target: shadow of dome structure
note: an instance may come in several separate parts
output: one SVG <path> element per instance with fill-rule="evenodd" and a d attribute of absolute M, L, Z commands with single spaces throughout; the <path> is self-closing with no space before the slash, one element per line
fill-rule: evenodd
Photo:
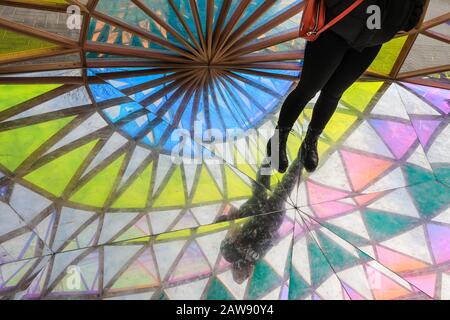
<path fill-rule="evenodd" d="M 379 300 L 392 299 L 450 299 L 450 125 L 450 3 L 446 0 L 428 0 L 419 27 L 386 43 L 370 69 L 344 94 L 336 113 L 319 141 L 322 164 L 314 174 L 295 175 L 295 189 L 289 177 L 275 173 L 262 183 L 259 175 L 267 141 L 274 127 L 281 103 L 297 82 L 302 68 L 304 41 L 297 37 L 304 1 L 282 0 L 9 0 L 0 2 L 0 299 L 312 299 Z M 223 253 L 223 245 L 228 239 L 253 239 L 249 234 L 261 234 L 270 229 L 270 242 L 241 274 Z M 289 158 L 294 161 L 312 113 L 312 102 L 297 123 L 288 143 Z M 228 244 L 227 249 L 242 261 L 246 255 Z"/>

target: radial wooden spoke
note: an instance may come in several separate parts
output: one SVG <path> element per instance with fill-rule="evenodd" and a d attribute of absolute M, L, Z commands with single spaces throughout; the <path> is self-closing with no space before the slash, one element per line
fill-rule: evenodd
<path fill-rule="evenodd" d="M 229 72 L 225 71 L 224 72 L 224 79 L 226 79 L 228 83 L 229 83 L 238 91 L 243 95 L 257 107 L 261 112 L 265 113 L 265 111 L 264 109 L 258 101 L 237 83 L 237 81 L 229 76 Z"/>
<path fill-rule="evenodd" d="M 147 107 L 153 103 L 166 95 L 170 92 L 175 90 L 179 87 L 183 86 L 194 78 L 196 77 L 195 71 L 191 71 L 193 72 L 186 73 L 186 76 L 176 80 L 175 82 L 161 90 L 153 94 L 147 98 L 140 102 L 144 107 Z"/>
<path fill-rule="evenodd" d="M 173 118 L 173 122 L 172 126 L 176 128 L 180 122 L 181 118 L 185 111 L 187 107 L 189 102 L 193 96 L 196 89 L 201 82 L 202 81 L 201 76 L 199 77 L 193 78 L 193 80 L 189 83 L 186 91 L 178 109 L 175 114 Z M 202 72 L 204 71 L 199 71 Z"/>
<path fill-rule="evenodd" d="M 284 61 L 286 62 L 273 62 L 251 63 L 238 63 L 234 65 L 230 66 L 223 64 L 225 65 L 220 65 L 214 66 L 214 68 L 219 69 L 227 69 L 231 68 L 231 69 L 235 68 L 244 69 L 263 69 L 286 70 L 297 70 L 297 71 L 301 70 L 301 67 L 299 63 L 295 62 L 290 62 Z"/>
<path fill-rule="evenodd" d="M 114 124 L 119 127 L 120 127 L 143 116 L 145 116 L 149 114 L 149 111 L 144 108 L 133 112 L 129 114 L 125 117 L 121 119 Z"/>
<path fill-rule="evenodd" d="M 156 118 L 150 122 L 147 126 L 143 128 L 141 132 L 138 133 L 134 139 L 138 141 L 144 138 L 153 130 L 155 126 L 160 124 L 161 123 L 166 123 L 163 119 L 159 118 Z"/>
<path fill-rule="evenodd" d="M 225 26 L 223 30 L 220 34 L 217 47 L 212 58 L 212 62 L 214 63 L 218 62 L 217 59 L 218 54 L 226 44 L 226 42 L 230 36 L 234 28 L 238 23 L 240 19 L 249 5 L 251 1 L 252 0 L 242 0 L 231 17 L 228 22 Z"/>
<path fill-rule="evenodd" d="M 201 20 L 200 22 L 200 17 L 196 0 L 189 0 L 189 2 L 195 25 L 198 37 L 200 40 L 201 47 L 204 54 L 207 58 L 207 51 L 206 44 L 203 32 L 202 25 Z"/>
<path fill-rule="evenodd" d="M 116 55 L 145 58 L 150 59 L 155 59 L 165 61 L 182 63 L 186 63 L 189 61 L 177 55 L 174 55 L 164 51 L 153 49 L 151 50 L 142 48 L 138 48 L 126 46 L 122 46 L 103 43 L 98 43 L 88 41 L 90 42 L 85 43 L 84 48 L 85 51 L 91 51 L 101 53 Z"/>
<path fill-rule="evenodd" d="M 215 51 L 217 47 L 220 35 L 230 8 L 232 1 L 233 0 L 223 0 L 219 15 L 213 33 L 212 38 L 213 36 L 213 45 L 212 49 Z"/>
<path fill-rule="evenodd" d="M 196 82 L 198 78 L 198 74 L 194 72 L 194 74 L 180 82 L 179 86 L 171 96 L 157 112 L 156 115 L 161 118 L 165 117 L 164 116 L 171 107 L 172 104 L 174 103 L 187 92 L 189 88 L 192 88 L 192 85 Z"/>
<path fill-rule="evenodd" d="M 181 72 L 186 71 L 186 70 L 174 68 L 155 68 L 153 69 L 148 69 L 129 71 L 121 71 L 109 72 L 101 73 L 100 77 L 104 80 L 122 79 L 125 78 L 140 77 L 157 74 L 176 72 Z"/>
<path fill-rule="evenodd" d="M 249 17 L 231 34 L 229 38 L 219 51 L 217 52 L 216 59 L 220 61 L 220 60 L 227 50 L 233 47 L 233 46 L 239 38 L 241 36 L 266 12 L 274 5 L 277 0 L 265 0 L 261 6 L 259 6 L 257 10 Z M 298 31 L 296 36 L 298 37 Z"/>
<path fill-rule="evenodd" d="M 229 70 L 233 72 L 236 72 L 245 74 L 249 74 L 268 78 L 272 78 L 284 80 L 289 81 L 296 81 L 300 79 L 296 76 L 293 76 L 285 74 L 280 74 L 269 72 L 247 69 L 241 68 L 243 69 L 235 68 L 230 68 Z"/>
<path fill-rule="evenodd" d="M 239 80 L 252 86 L 273 96 L 277 98 L 282 98 L 279 93 L 261 84 L 255 82 L 251 80 L 237 74 L 233 72 L 231 72 L 224 70 L 226 71 L 221 71 L 224 72 L 226 74 L 230 75 L 230 76 Z"/>
<path fill-rule="evenodd" d="M 106 59 L 102 58 L 93 58 L 87 59 L 86 63 L 88 68 L 109 68 L 132 67 L 137 67 L 160 68 L 177 68 L 182 69 L 184 65 L 177 65 L 176 63 L 154 59 L 132 59 L 129 57 L 125 57 L 121 58 L 110 58 Z M 191 68 L 195 67 L 194 63 Z M 187 69 L 189 68 L 185 67 Z"/>
<path fill-rule="evenodd" d="M 233 110 L 228 104 L 226 100 L 222 98 L 222 99 L 225 103 L 225 106 L 219 103 L 219 101 L 217 96 L 220 92 L 221 97 L 223 96 L 222 95 L 219 87 L 217 83 L 219 81 L 220 77 L 219 71 L 214 69 L 210 69 L 211 79 L 209 83 L 209 90 L 211 93 L 214 102 L 217 107 L 218 105 L 218 112 L 220 113 L 224 127 L 226 127 L 225 122 L 223 119 L 223 115 L 221 114 L 220 109 L 221 107 L 225 107 L 230 113 L 236 123 L 240 123 L 240 119 L 237 119 L 233 111 Z"/>
<path fill-rule="evenodd" d="M 212 56 L 213 35 L 213 30 L 214 10 L 214 4 L 215 0 L 209 0 L 207 1 L 206 16 L 206 40 L 207 54 L 208 60 L 210 60 Z"/>
<path fill-rule="evenodd" d="M 263 62 L 270 62 L 290 60 L 296 60 L 304 58 L 304 52 L 301 50 L 290 50 L 292 51 L 281 52 L 267 53 L 253 54 L 242 56 L 237 59 L 230 60 L 230 58 L 222 62 L 232 66 L 238 64 L 252 63 Z"/>
<path fill-rule="evenodd" d="M 246 45 L 259 37 L 270 30 L 288 20 L 298 14 L 302 9 L 305 4 L 302 3 L 295 6 L 293 6 L 285 10 L 266 23 L 262 25 L 235 42 L 234 48 L 239 48 Z"/>
<path fill-rule="evenodd" d="M 174 73 L 170 75 L 166 76 L 162 76 L 162 77 L 142 84 L 126 89 L 122 90 L 123 94 L 130 95 L 147 90 L 151 88 L 156 87 L 163 84 L 168 84 L 173 81 L 179 79 L 181 79 L 185 77 L 190 75 L 191 71 L 187 71 L 185 70 L 183 71 Z"/>
<path fill-rule="evenodd" d="M 196 50 L 196 51 L 201 53 L 204 59 L 204 61 L 207 61 L 207 58 L 205 52 L 202 48 L 200 43 L 197 40 L 197 39 L 193 33 L 190 29 L 186 22 L 173 1 L 174 0 L 168 0 L 171 7 L 175 13 L 178 19 L 183 26 L 183 27 L 188 34 L 195 46 Z"/>
<path fill-rule="evenodd" d="M 165 39 L 160 38 L 154 35 L 149 32 L 137 27 L 132 26 L 120 20 L 98 12 L 93 12 L 92 16 L 99 20 L 106 22 L 114 26 L 118 27 L 131 33 L 139 36 L 152 42 L 156 43 L 161 46 L 178 53 L 182 56 L 195 61 L 202 61 L 197 57 L 189 53 L 189 52 Z"/>
<path fill-rule="evenodd" d="M 223 55 L 222 60 L 233 59 L 238 57 L 249 53 L 254 52 L 267 48 L 286 42 L 298 39 L 298 28 L 294 28 L 286 32 L 284 32 L 268 37 L 267 37 L 241 48 L 235 48 L 227 52 Z"/>
<path fill-rule="evenodd" d="M 218 88 L 220 94 L 221 94 L 222 98 L 228 105 L 231 110 L 239 110 L 238 114 L 243 122 L 245 128 L 247 129 L 247 125 L 251 122 L 247 115 L 246 114 L 243 109 L 243 106 L 240 104 L 233 91 L 225 80 L 223 71 L 218 71 L 220 77 L 218 77 L 218 82 L 222 84 L 223 88 L 222 89 L 219 85 Z M 229 101 L 234 103 L 234 105 L 229 105 L 226 96 L 228 96 L 231 101 Z"/>
<path fill-rule="evenodd" d="M 147 6 L 146 6 L 142 0 L 131 0 L 131 1 L 163 28 L 181 43 L 201 61 L 202 61 L 203 57 L 200 52 L 190 45 L 179 32 L 167 23 L 162 19 Z"/>

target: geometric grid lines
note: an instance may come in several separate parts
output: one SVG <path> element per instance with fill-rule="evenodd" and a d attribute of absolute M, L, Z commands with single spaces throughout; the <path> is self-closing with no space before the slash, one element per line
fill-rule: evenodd
<path fill-rule="evenodd" d="M 298 153 L 316 98 L 308 105 L 288 139 L 287 148 L 291 166 L 286 174 L 263 175 L 265 148 L 275 124 L 282 101 L 296 83 L 301 71 L 304 41 L 297 37 L 303 1 L 153 0 L 74 0 L 66 1 L 13 1 L 0 5 L 0 99 L 0 299 L 242 299 L 323 300 L 450 299 L 450 171 L 449 80 L 447 2 L 430 0 L 419 27 L 384 44 L 382 51 L 366 74 L 343 95 L 337 110 L 318 142 L 321 164 L 315 173 L 307 174 L 298 160 Z M 82 14 L 81 29 L 67 30 L 68 4 L 78 4 Z M 185 162 L 173 162 L 174 149 Z M 204 133 L 212 129 L 218 140 Z M 172 136 L 181 131 L 187 136 Z"/>

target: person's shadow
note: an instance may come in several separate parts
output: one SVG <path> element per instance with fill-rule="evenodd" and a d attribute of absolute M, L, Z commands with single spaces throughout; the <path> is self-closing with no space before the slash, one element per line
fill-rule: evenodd
<path fill-rule="evenodd" d="M 225 260 L 232 264 L 232 273 L 234 281 L 240 284 L 250 277 L 257 262 L 261 260 L 270 249 L 278 243 L 280 237 L 278 231 L 282 224 L 286 211 L 287 200 L 300 180 L 303 167 L 298 156 L 289 168 L 287 172 L 282 179 L 276 186 L 272 192 L 270 192 L 270 184 L 271 176 L 262 174 L 267 165 L 262 165 L 259 169 L 256 182 L 254 182 L 252 194 L 251 198 L 238 209 L 234 209 L 227 215 L 220 216 L 215 222 L 229 221 L 244 218 L 250 218 L 246 223 L 234 225 L 222 242 L 220 250 Z"/>

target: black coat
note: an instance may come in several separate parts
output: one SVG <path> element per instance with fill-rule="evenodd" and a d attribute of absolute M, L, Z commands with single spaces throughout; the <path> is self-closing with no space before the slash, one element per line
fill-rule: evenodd
<path fill-rule="evenodd" d="M 381 44 L 390 40 L 400 31 L 408 31 L 414 28 L 418 23 L 423 11 L 424 4 L 425 0 L 365 0 L 363 3 L 337 24 L 331 29 L 346 40 L 351 46 L 357 49 L 361 49 Z M 327 21 L 331 20 L 342 12 L 352 4 L 356 0 L 325 0 L 327 8 Z M 372 5 L 378 5 L 381 10 L 381 29 L 368 29 L 367 22 L 372 13 L 367 13 L 367 8 Z"/>

